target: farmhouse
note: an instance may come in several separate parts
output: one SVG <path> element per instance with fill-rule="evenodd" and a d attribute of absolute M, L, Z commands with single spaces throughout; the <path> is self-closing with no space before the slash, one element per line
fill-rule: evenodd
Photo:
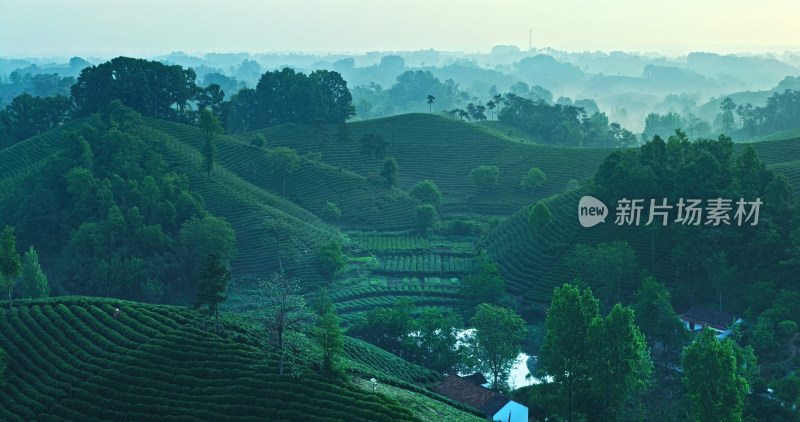
<path fill-rule="evenodd" d="M 528 422 L 528 408 L 499 393 L 493 391 L 472 381 L 479 378 L 475 375 L 465 378 L 455 375 L 450 375 L 436 387 L 435 391 L 442 395 L 475 408 L 483 412 L 493 421 Z"/>
<path fill-rule="evenodd" d="M 687 329 L 694 331 L 700 330 L 704 327 L 708 327 L 716 331 L 718 339 L 723 339 L 731 333 L 731 328 L 736 324 L 742 322 L 742 319 L 726 312 L 717 310 L 699 305 L 695 305 L 679 317 L 684 323 Z"/>

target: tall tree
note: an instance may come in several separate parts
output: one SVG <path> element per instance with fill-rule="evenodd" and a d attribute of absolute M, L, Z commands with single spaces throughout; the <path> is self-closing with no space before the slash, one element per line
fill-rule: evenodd
<path fill-rule="evenodd" d="M 427 97 L 427 102 L 429 106 L 429 114 L 432 114 L 432 105 L 435 99 L 435 97 L 434 96 L 429 94 Z"/>
<path fill-rule="evenodd" d="M 524 320 L 512 310 L 488 304 L 482 304 L 477 307 L 476 313 L 469 321 L 476 330 L 470 340 L 471 354 L 475 359 L 479 368 L 491 371 L 493 379 L 492 386 L 496 391 L 505 383 L 510 369 L 521 350 L 520 344 L 524 339 L 527 331 Z"/>
<path fill-rule="evenodd" d="M 599 421 L 613 420 L 619 413 L 627 398 L 635 397 L 649 386 L 649 380 L 653 367 L 644 337 L 634 322 L 634 310 L 617 303 L 605 318 L 596 317 L 592 322 L 587 333 L 587 340 L 592 352 L 589 364 L 591 385 L 588 403 L 591 403 L 591 407 L 587 407 L 590 420 Z"/>
<path fill-rule="evenodd" d="M 730 340 L 720 341 L 716 338 L 716 333 L 708 328 L 704 328 L 691 344 L 685 348 L 682 363 L 685 375 L 683 378 L 695 420 L 705 422 L 738 422 L 742 420 L 742 412 L 744 404 L 744 397 L 748 389 L 747 380 L 738 372 L 736 357 Z"/>
<path fill-rule="evenodd" d="M 387 188 L 391 188 L 397 185 L 399 181 L 400 174 L 398 165 L 396 161 L 393 157 L 387 157 L 383 163 L 383 167 L 380 173 L 381 178 L 383 179 L 384 183 Z"/>
<path fill-rule="evenodd" d="M 198 276 L 198 282 L 196 296 L 196 304 L 208 306 L 209 311 L 214 315 L 216 324 L 216 333 L 220 335 L 219 304 L 228 299 L 225 293 L 228 283 L 232 277 L 226 265 L 222 262 L 217 254 L 209 254 L 206 260 L 205 266 Z"/>
<path fill-rule="evenodd" d="M 554 290 L 551 303 L 546 316 L 546 333 L 539 354 L 539 359 L 545 371 L 552 377 L 557 386 L 564 405 L 564 415 L 568 422 L 574 421 L 576 410 L 580 409 L 579 402 L 588 387 L 590 369 L 589 365 L 593 351 L 588 342 L 587 333 L 592 322 L 599 314 L 599 303 L 588 288 L 582 292 L 568 283 Z"/>
<path fill-rule="evenodd" d="M 637 317 L 637 324 L 645 335 L 648 344 L 652 347 L 661 342 L 664 347 L 664 359 L 665 365 L 674 358 L 678 358 L 683 344 L 688 338 L 688 332 L 671 305 L 671 297 L 665 286 L 652 277 L 645 277 L 636 292 L 633 308 Z"/>
<path fill-rule="evenodd" d="M 329 311 L 320 315 L 318 325 L 317 341 L 322 349 L 322 362 L 321 371 L 323 374 L 330 375 L 337 373 L 339 356 L 343 347 L 342 331 L 339 324 L 339 319 L 333 311 Z"/>
<path fill-rule="evenodd" d="M 38 254 L 32 245 L 25 254 L 22 263 L 21 273 L 22 277 L 22 290 L 21 294 L 22 298 L 44 298 L 49 297 L 50 291 L 50 287 L 46 276 L 43 272 L 39 262 Z"/>
<path fill-rule="evenodd" d="M 203 134 L 204 140 L 204 145 L 202 151 L 204 158 L 204 163 L 203 168 L 207 172 L 207 176 L 210 180 L 210 173 L 212 169 L 216 151 L 216 147 L 214 144 L 214 138 L 223 133 L 223 129 L 219 121 L 210 109 L 203 109 L 200 113 L 198 125 Z"/>
<path fill-rule="evenodd" d="M 300 168 L 300 158 L 295 150 L 285 147 L 278 147 L 270 150 L 267 154 L 267 159 L 272 167 L 273 174 L 278 174 L 282 176 L 282 195 L 286 196 L 286 180 L 288 175 Z"/>
<path fill-rule="evenodd" d="M 333 277 L 335 273 L 344 267 L 345 263 L 344 256 L 342 252 L 342 245 L 335 239 L 331 239 L 322 245 L 317 252 L 317 258 L 322 269 L 329 279 Z"/>
<path fill-rule="evenodd" d="M 299 282 L 295 279 L 291 279 L 280 273 L 273 273 L 267 277 L 260 279 L 258 283 L 258 300 L 255 315 L 275 337 L 276 352 L 279 356 L 279 374 L 283 375 L 287 352 L 284 341 L 288 333 L 299 331 L 303 324 L 313 321 L 313 313 L 307 308 L 305 300 L 301 294 Z"/>
<path fill-rule="evenodd" d="M 0 236 L 0 274 L 3 278 L 3 285 L 7 291 L 9 309 L 12 309 L 12 297 L 14 285 L 14 278 L 20 275 L 22 268 L 19 255 L 16 251 L 16 238 L 14 234 L 14 227 L 6 226 Z"/>
<path fill-rule="evenodd" d="M 720 108 L 722 112 L 722 128 L 725 133 L 732 131 L 734 127 L 734 110 L 736 109 L 736 105 L 730 97 L 726 97 L 720 104 Z"/>

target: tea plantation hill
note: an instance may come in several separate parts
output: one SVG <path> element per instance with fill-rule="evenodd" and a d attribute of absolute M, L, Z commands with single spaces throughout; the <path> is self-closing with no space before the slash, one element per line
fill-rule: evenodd
<path fill-rule="evenodd" d="M 357 421 L 482 420 L 463 407 L 418 386 L 440 381 L 441 375 L 409 363 L 364 342 L 345 337 L 344 367 L 348 368 L 346 378 L 332 379 L 319 376 L 315 367 L 301 367 L 295 375 L 277 376 L 277 364 L 258 350 L 265 334 L 242 318 L 231 315 L 223 315 L 224 327 L 223 335 L 216 335 L 205 317 L 186 307 L 154 305 L 100 298 L 63 297 L 37 300 L 17 300 L 13 309 L 0 311 L 0 345 L 8 354 L 6 381 L 0 388 L 0 421 L 89 421 L 102 420 L 153 421 L 253 421 L 274 420 Z M 372 376 L 381 380 L 377 393 L 360 385 Z M 121 309 L 118 318 L 113 317 L 115 308 Z"/>
<path fill-rule="evenodd" d="M 529 226 L 528 217 L 533 204 L 521 209 L 492 230 L 486 240 L 489 252 L 493 255 L 505 279 L 508 292 L 523 299 L 523 307 L 544 308 L 550 301 L 553 289 L 573 277 L 574 271 L 564 259 L 570 247 L 579 244 L 595 245 L 602 242 L 611 242 L 617 239 L 623 239 L 635 250 L 638 268 L 649 268 L 651 274 L 662 280 L 667 280 L 674 276 L 674 264 L 669 257 L 671 245 L 653 242 L 650 232 L 639 227 L 628 227 L 609 224 L 614 218 L 613 213 L 606 222 L 590 229 L 583 229 L 577 219 L 577 203 L 585 191 L 579 189 L 542 200 L 551 211 L 553 221 L 539 231 Z M 800 138 L 795 130 L 767 137 L 764 141 L 753 143 L 761 161 L 777 175 L 783 175 L 787 177 L 796 195 L 800 190 Z M 739 156 L 743 148 L 743 144 L 734 144 L 733 157 Z M 651 260 L 654 256 L 654 265 L 651 270 Z"/>

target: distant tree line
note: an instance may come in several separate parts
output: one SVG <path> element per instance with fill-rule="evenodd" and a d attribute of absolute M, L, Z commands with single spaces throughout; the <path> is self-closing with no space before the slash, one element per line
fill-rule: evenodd
<path fill-rule="evenodd" d="M 7 146 L 61 125 L 74 118 L 104 111 L 112 100 L 117 100 L 144 116 L 190 124 L 198 121 L 202 111 L 208 109 L 220 120 L 227 133 L 235 133 L 287 123 L 312 124 L 328 124 L 343 123 L 355 114 L 351 95 L 346 83 L 339 73 L 325 70 L 314 71 L 309 75 L 286 68 L 262 74 L 256 89 L 243 88 L 225 102 L 225 93 L 219 84 L 211 83 L 204 88 L 197 85 L 195 70 L 177 65 L 166 65 L 160 62 L 126 57 L 119 57 L 99 65 L 85 67 L 77 79 L 67 78 L 57 81 L 47 75 L 35 75 L 32 83 L 42 79 L 55 88 L 34 90 L 37 95 L 24 94 L 17 97 L 0 112 L 0 147 Z M 65 83 L 70 83 L 70 90 L 56 89 Z M 219 80 L 227 86 L 237 86 L 225 80 Z"/>
<path fill-rule="evenodd" d="M 729 96 L 724 99 L 720 106 L 723 128 L 727 132 L 740 128 L 750 136 L 765 135 L 776 132 L 800 127 L 800 90 L 787 89 L 782 92 L 777 92 L 768 98 L 766 104 L 762 107 L 754 106 L 750 103 L 737 105 Z M 735 122 L 734 112 L 738 119 L 738 126 Z"/>

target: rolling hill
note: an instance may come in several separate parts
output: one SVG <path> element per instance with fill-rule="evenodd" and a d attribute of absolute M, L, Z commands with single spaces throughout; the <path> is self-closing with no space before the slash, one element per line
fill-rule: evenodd
<path fill-rule="evenodd" d="M 273 420 L 365 421 L 384 420 L 400 421 L 439 420 L 437 415 L 446 415 L 450 421 L 475 419 L 473 414 L 452 406 L 450 401 L 415 385 L 440 380 L 441 376 L 409 363 L 363 342 L 347 338 L 345 344 L 345 364 L 354 377 L 376 377 L 394 387 L 387 394 L 373 392 L 349 381 L 323 378 L 312 368 L 301 368 L 298 376 L 274 374 L 276 363 L 259 350 L 264 333 L 245 320 L 229 315 L 224 317 L 224 333 L 220 336 L 214 334 L 206 320 L 196 311 L 182 307 L 154 305 L 100 298 L 63 297 L 51 299 L 17 301 L 13 309 L 3 311 L 0 317 L 0 345 L 9 356 L 6 381 L 0 388 L 0 419 L 5 421 L 116 420 L 142 421 L 161 420 L 224 420 L 228 421 Z M 401 391 L 403 401 L 417 405 L 413 412 L 391 397 Z M 121 311 L 116 319 L 113 315 L 116 307 Z"/>

